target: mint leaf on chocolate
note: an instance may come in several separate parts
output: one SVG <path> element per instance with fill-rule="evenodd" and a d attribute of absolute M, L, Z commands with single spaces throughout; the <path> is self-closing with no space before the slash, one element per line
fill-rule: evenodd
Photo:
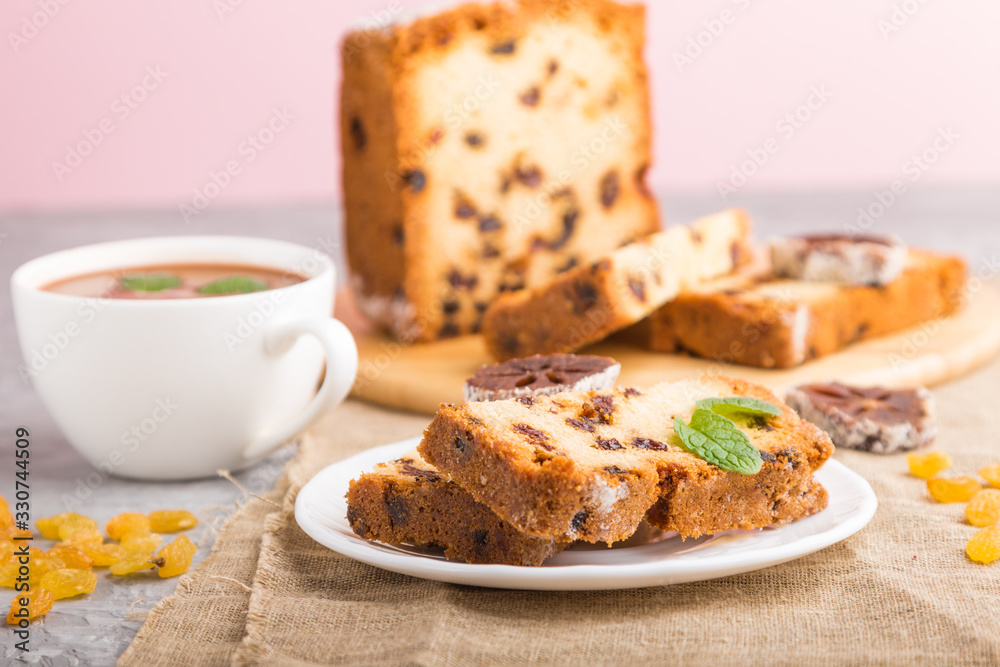
<path fill-rule="evenodd" d="M 721 468 L 743 474 L 754 474 L 760 471 L 762 464 L 760 452 L 750 443 L 749 439 L 736 425 L 733 421 L 710 410 L 698 407 L 693 414 L 688 425 L 675 416 L 674 430 L 688 451 Z"/>
<path fill-rule="evenodd" d="M 780 408 L 768 402 L 750 397 L 736 396 L 725 398 L 709 398 L 696 401 L 697 408 L 708 410 L 727 417 L 740 416 L 749 418 L 756 417 L 768 417 L 779 416 L 783 413 Z"/>
<path fill-rule="evenodd" d="M 119 283 L 122 289 L 126 290 L 146 292 L 155 292 L 178 287 L 182 284 L 182 280 L 177 276 L 172 274 L 158 273 L 153 274 L 138 274 L 122 275 L 119 279 Z"/>
<path fill-rule="evenodd" d="M 209 295 L 247 294 L 267 290 L 268 286 L 260 281 L 244 276 L 233 276 L 219 279 L 205 285 L 198 289 L 198 294 Z"/>

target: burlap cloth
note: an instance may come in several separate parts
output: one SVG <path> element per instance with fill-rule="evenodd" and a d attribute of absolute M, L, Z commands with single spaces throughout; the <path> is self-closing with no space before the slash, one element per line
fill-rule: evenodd
<path fill-rule="evenodd" d="M 870 525 L 858 534 L 830 548 L 786 564 L 738 576 L 678 586 L 607 592 L 538 592 L 493 590 L 438 583 L 383 571 L 333 553 L 309 539 L 296 525 L 291 512 L 297 490 L 322 467 L 365 448 L 417 435 L 428 420 L 351 401 L 331 413 L 313 429 L 270 498 L 284 497 L 282 509 L 255 498 L 223 528 L 211 557 L 154 610 L 119 664 L 128 665 L 509 664 L 530 662 L 572 664 L 663 663 L 728 665 L 759 664 L 1000 664 L 1000 562 L 986 567 L 967 561 L 963 545 L 976 530 L 964 522 L 963 505 L 931 503 L 923 482 L 907 475 L 905 457 L 837 451 L 836 458 L 865 477 L 876 490 L 881 507 Z M 955 457 L 955 474 L 971 474 L 988 463 L 1000 461 L 1000 362 L 935 391 L 939 403 L 941 431 L 936 447 Z"/>

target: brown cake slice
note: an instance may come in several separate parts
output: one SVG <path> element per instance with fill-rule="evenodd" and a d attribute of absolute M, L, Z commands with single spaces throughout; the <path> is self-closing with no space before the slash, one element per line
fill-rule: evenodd
<path fill-rule="evenodd" d="M 767 368 L 787 368 L 840 350 L 850 343 L 900 331 L 955 312 L 960 306 L 967 265 L 961 258 L 910 249 L 902 274 L 886 286 L 876 287 L 777 278 L 767 275 L 733 275 L 687 289 L 627 332 L 628 339 L 652 350 L 664 352 L 684 351 L 723 363 L 734 363 Z"/>
<path fill-rule="evenodd" d="M 829 437 L 815 426 L 802 420 L 766 388 L 736 379 L 706 376 L 698 380 L 660 384 L 644 392 L 630 388 L 598 392 L 574 392 L 538 397 L 530 401 L 511 400 L 442 407 L 426 430 L 418 450 L 426 460 L 449 475 L 475 498 L 526 535 L 553 540 L 618 541 L 632 534 L 648 510 L 651 524 L 689 537 L 736 528 L 750 529 L 801 518 L 826 507 L 826 493 L 811 475 L 834 451 Z M 688 452 L 674 439 L 674 416 L 689 421 L 697 399 L 748 395 L 780 406 L 782 415 L 741 428 L 764 460 L 761 471 L 751 476 L 724 470 Z"/>
<path fill-rule="evenodd" d="M 537 565 L 564 549 L 569 543 L 524 535 L 441 473 L 425 462 L 415 451 L 397 460 L 376 465 L 375 470 L 351 481 L 348 494 L 348 520 L 354 532 L 362 538 L 393 544 L 443 547 L 447 558 L 461 560 L 471 563 L 490 563 L 516 565 Z"/>
<path fill-rule="evenodd" d="M 487 310 L 483 323 L 483 334 L 488 350 L 497 359 L 573 351 L 601 339 L 644 318 L 681 291 L 730 272 L 750 256 L 749 246 L 752 227 L 746 212 L 731 209 L 700 219 L 689 226 L 676 226 L 617 249 L 591 264 L 575 268 L 536 288 L 503 295 Z"/>

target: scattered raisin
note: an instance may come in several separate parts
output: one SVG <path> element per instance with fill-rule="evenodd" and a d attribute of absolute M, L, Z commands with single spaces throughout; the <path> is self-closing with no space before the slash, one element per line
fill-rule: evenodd
<path fill-rule="evenodd" d="M 143 514 L 132 512 L 127 512 L 116 515 L 108 521 L 105 527 L 105 531 L 108 537 L 114 540 L 120 541 L 128 534 L 134 534 L 138 536 L 149 535 L 152 531 L 150 518 Z"/>
<path fill-rule="evenodd" d="M 642 395 L 641 391 L 633 387 L 628 387 L 623 390 L 623 394 L 627 397 L 638 396 Z"/>
<path fill-rule="evenodd" d="M 615 202 L 618 195 L 619 187 L 619 179 L 617 171 L 611 171 L 604 176 L 600 183 L 600 202 L 605 209 L 609 209 Z"/>
<path fill-rule="evenodd" d="M 530 439 L 542 442 L 546 442 L 549 440 L 549 436 L 545 433 L 539 430 L 535 429 L 524 423 L 518 423 L 513 425 L 513 430 L 529 437 Z"/>
<path fill-rule="evenodd" d="M 559 64 L 557 60 L 552 59 L 548 62 L 547 69 L 548 75 L 551 76 L 557 72 L 559 68 Z"/>
<path fill-rule="evenodd" d="M 111 565 L 109 570 L 112 574 L 122 576 L 145 570 L 153 569 L 156 566 L 151 553 L 145 553 L 136 552 L 134 553 L 129 553 L 115 563 Z"/>
<path fill-rule="evenodd" d="M 461 452 L 465 452 L 466 447 L 466 443 L 460 436 L 456 436 L 453 443 L 456 448 Z"/>
<path fill-rule="evenodd" d="M 975 562 L 986 564 L 990 563 L 1000 558 L 1000 526 L 996 525 L 990 527 L 984 528 L 976 533 L 968 542 L 966 548 L 966 552 L 969 558 Z"/>
<path fill-rule="evenodd" d="M 355 148 L 362 151 L 365 147 L 367 142 L 366 132 L 360 119 L 356 116 L 350 120 L 350 133 L 354 143 Z"/>
<path fill-rule="evenodd" d="M 934 478 L 927 480 L 927 485 L 930 495 L 938 502 L 947 503 L 968 501 L 978 491 L 982 488 L 981 484 L 976 480 L 970 477 L 956 477 L 954 478 Z"/>
<path fill-rule="evenodd" d="M 572 291 L 573 309 L 576 314 L 581 314 L 591 309 L 596 304 L 598 297 L 598 292 L 595 286 L 590 282 L 582 281 L 584 282 L 574 282 L 572 286 Z"/>
<path fill-rule="evenodd" d="M 442 310 L 444 314 L 451 315 L 456 313 L 460 309 L 460 305 L 457 301 L 453 300 L 445 300 L 442 305 Z"/>
<path fill-rule="evenodd" d="M 87 570 L 73 569 L 59 569 L 48 573 L 41 578 L 40 584 L 41 588 L 52 592 L 54 599 L 61 599 L 91 593 L 96 589 L 97 577 L 94 573 Z"/>
<path fill-rule="evenodd" d="M 113 565 L 127 555 L 126 549 L 117 544 L 92 544 L 90 545 L 85 545 L 81 548 L 87 556 L 91 558 L 95 567 L 105 567 Z"/>
<path fill-rule="evenodd" d="M 924 479 L 929 479 L 952 466 L 952 460 L 950 456 L 942 452 L 935 451 L 921 454 L 908 454 L 907 457 L 910 473 L 915 476 Z"/>
<path fill-rule="evenodd" d="M 447 280 L 452 287 L 456 289 L 474 289 L 478 283 L 478 276 L 472 275 L 465 277 L 456 269 L 452 269 L 447 276 Z"/>
<path fill-rule="evenodd" d="M 979 474 L 994 488 L 1000 488 L 1000 464 L 993 464 L 979 470 Z"/>
<path fill-rule="evenodd" d="M 393 228 L 393 241 L 395 245 L 401 246 L 404 244 L 405 236 L 404 230 L 402 224 L 399 224 Z"/>
<path fill-rule="evenodd" d="M 531 406 L 535 404 L 535 399 L 531 396 L 522 396 L 516 398 L 517 401 L 527 406 Z"/>
<path fill-rule="evenodd" d="M 772 453 L 761 450 L 760 455 L 763 461 L 767 462 L 772 463 L 777 461 L 777 457 L 775 457 Z"/>
<path fill-rule="evenodd" d="M 453 322 L 445 322 L 439 332 L 439 338 L 450 338 L 460 336 L 460 331 L 457 325 Z"/>
<path fill-rule="evenodd" d="M 429 137 L 429 142 L 433 145 L 439 143 L 444 136 L 444 131 L 439 127 L 433 129 Z"/>
<path fill-rule="evenodd" d="M 146 534 L 126 533 L 120 542 L 121 546 L 129 553 L 149 553 L 155 550 L 159 546 L 162 541 L 162 536 L 154 533 Z"/>
<path fill-rule="evenodd" d="M 1000 522 L 1000 489 L 990 489 L 979 490 L 972 497 L 966 507 L 965 512 L 968 521 L 972 526 L 982 527 L 992 525 Z"/>
<path fill-rule="evenodd" d="M 616 466 L 612 465 L 613 466 L 607 466 L 603 469 L 608 473 L 618 475 L 624 475 L 628 474 L 628 471 L 622 469 Z"/>
<path fill-rule="evenodd" d="M 27 592 L 18 593 L 12 601 L 10 611 L 7 617 L 7 624 L 12 625 L 18 625 L 22 619 L 29 621 L 44 615 L 53 607 L 54 597 L 51 592 L 43 588 L 38 588 Z M 19 612 L 26 607 L 28 611 L 27 616 L 21 615 Z M 27 604 L 22 605 L 22 601 L 27 601 Z"/>
<path fill-rule="evenodd" d="M 484 138 L 481 134 L 474 132 L 468 132 L 465 136 L 465 141 L 469 146 L 478 148 L 482 146 L 485 142 Z"/>
<path fill-rule="evenodd" d="M 588 511 L 584 509 L 575 514 L 571 522 L 571 526 L 573 530 L 581 530 L 588 517 Z"/>
<path fill-rule="evenodd" d="M 537 86 L 533 87 L 521 94 L 520 101 L 525 105 L 531 107 L 537 106 L 540 99 L 540 91 Z"/>
<path fill-rule="evenodd" d="M 487 545 L 488 531 L 477 531 L 473 533 L 473 540 L 477 546 L 483 546 Z"/>
<path fill-rule="evenodd" d="M 390 491 L 387 491 L 384 498 L 384 503 L 389 516 L 394 525 L 404 525 L 407 521 L 409 512 L 403 500 Z"/>
<path fill-rule="evenodd" d="M 187 536 L 182 534 L 169 544 L 160 549 L 157 555 L 164 562 L 159 567 L 158 575 L 162 578 L 172 577 L 185 573 L 190 567 L 197 548 Z"/>

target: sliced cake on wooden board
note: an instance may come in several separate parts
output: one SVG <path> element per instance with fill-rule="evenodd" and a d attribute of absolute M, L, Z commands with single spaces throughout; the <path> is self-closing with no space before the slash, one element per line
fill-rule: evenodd
<path fill-rule="evenodd" d="M 478 331 L 484 311 L 499 293 L 537 286 L 574 266 L 586 264 L 614 248 L 660 229 L 656 204 L 644 182 L 651 159 L 651 127 L 646 67 L 643 61 L 644 7 L 601 0 L 523 0 L 465 5 L 399 26 L 347 35 L 342 50 L 344 77 L 341 91 L 340 126 L 348 260 L 356 302 L 362 311 L 404 341 L 425 341 Z"/>
<path fill-rule="evenodd" d="M 641 320 L 685 289 L 693 288 L 704 281 L 727 274 L 751 257 L 752 225 L 746 213 L 737 209 L 730 209 L 685 225 L 675 226 L 612 251 L 590 264 L 572 269 L 541 286 L 501 296 L 488 310 L 483 325 L 483 335 L 488 350 L 497 359 L 573 351 Z"/>
<path fill-rule="evenodd" d="M 787 368 L 841 350 L 850 343 L 901 331 L 916 325 L 953 314 L 961 305 L 967 266 L 962 258 L 910 249 L 901 275 L 885 286 L 874 287 L 776 278 L 767 274 L 727 276 L 683 291 L 672 301 L 664 305 L 627 333 L 628 339 L 657 352 L 686 351 L 703 358 L 766 368 Z"/>
<path fill-rule="evenodd" d="M 811 476 L 834 451 L 829 436 L 799 417 L 767 389 L 736 379 L 708 375 L 698 380 L 660 384 L 646 391 L 629 388 L 603 392 L 574 392 L 538 397 L 530 401 L 509 400 L 442 407 L 426 430 L 418 450 L 425 459 L 524 534 L 550 540 L 619 541 L 631 535 L 650 508 L 650 523 L 688 537 L 736 528 L 749 529 L 797 519 L 825 508 L 827 493 Z M 740 427 L 762 459 L 759 472 L 748 474 L 723 469 L 687 451 L 674 434 L 675 418 L 689 420 L 699 400 L 734 396 L 753 397 L 778 406 L 781 415 Z"/>

